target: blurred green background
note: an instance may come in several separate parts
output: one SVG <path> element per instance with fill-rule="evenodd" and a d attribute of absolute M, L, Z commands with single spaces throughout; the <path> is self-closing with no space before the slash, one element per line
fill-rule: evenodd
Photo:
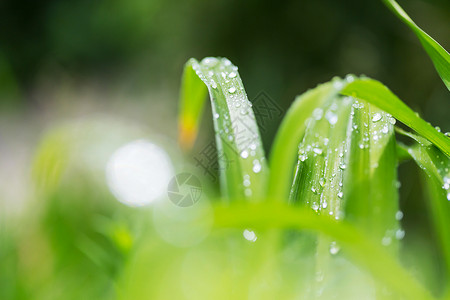
<path fill-rule="evenodd" d="M 133 238 L 154 231 L 147 226 L 146 210 L 136 212 L 118 203 L 104 186 L 103 169 L 94 165 L 95 158 L 77 158 L 64 179 L 52 181 L 65 167 L 67 148 L 79 148 L 74 152 L 103 155 L 91 142 L 107 141 L 105 154 L 127 141 L 144 136 L 157 140 L 175 152 L 177 101 L 183 64 L 191 57 L 226 56 L 237 66 L 251 101 L 263 90 L 285 111 L 295 96 L 335 76 L 344 76 L 349 73 L 366 75 L 382 81 L 425 119 L 449 132 L 448 93 L 415 36 L 378 1 L 334 0 L 264 1 L 141 0 L 77 1 L 60 0 L 24 1 L 2 0 L 0 4 L 0 206 L 0 299 L 96 299 L 114 297 L 118 283 L 109 280 L 124 270 Z M 417 235 L 415 251 L 433 252 L 434 237 L 429 235 L 428 221 L 422 210 L 426 209 L 420 178 L 414 173 L 415 165 L 407 163 L 400 168 L 402 208 L 405 212 L 404 226 Z M 399 2 L 415 21 L 445 48 L 450 50 L 450 2 L 446 0 L 411 0 Z M 48 166 L 42 167 L 49 178 L 34 179 L 31 175 L 37 150 L 48 153 Z M 282 117 L 273 119 L 262 134 L 267 152 Z M 162 247 L 166 254 L 160 259 L 169 260 L 180 250 L 164 248 L 159 240 L 143 240 L 143 249 Z M 213 137 L 208 107 L 202 133 L 203 144 Z M 428 256 L 421 267 L 439 269 L 439 257 Z M 213 261 L 219 243 L 211 241 L 206 247 Z M 428 285 L 439 285 L 439 280 L 428 278 Z M 163 299 L 171 293 L 165 290 L 157 295 Z M 155 292 L 142 291 L 141 296 Z M 136 296 L 141 291 L 133 286 Z M 90 275 L 80 279 L 79 273 Z"/>

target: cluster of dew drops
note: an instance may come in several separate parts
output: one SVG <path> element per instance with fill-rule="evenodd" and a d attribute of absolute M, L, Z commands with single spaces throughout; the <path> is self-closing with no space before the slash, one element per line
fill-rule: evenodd
<path fill-rule="evenodd" d="M 388 134 L 392 129 L 389 127 L 395 125 L 396 119 L 387 113 L 376 112 L 371 114 L 369 120 L 374 123 L 373 127 L 378 127 L 376 131 L 371 132 L 371 138 L 375 143 L 380 140 L 383 134 Z M 304 146 L 299 149 L 299 159 L 302 163 L 308 159 L 308 154 L 315 156 L 322 155 L 324 151 L 319 145 L 319 143 L 311 143 L 313 144 Z M 324 113 L 323 108 L 316 108 L 313 112 L 312 116 L 316 121 L 321 120 L 323 116 L 329 122 L 330 126 L 334 126 L 338 121 L 338 116 L 333 110 L 333 104 L 331 109 Z M 381 241 L 382 246 L 389 246 L 393 239 L 402 240 L 405 235 L 405 231 L 400 228 L 395 230 L 387 230 Z M 343 101 L 353 101 L 350 122 L 354 115 L 356 110 L 364 108 L 364 103 L 350 97 L 344 97 Z M 360 149 L 368 149 L 370 142 L 369 132 L 365 129 L 362 143 L 358 145 Z M 334 149 L 339 152 L 339 156 L 341 160 L 339 164 L 339 169 L 343 172 L 346 168 L 343 158 L 344 154 L 347 150 L 345 146 L 344 149 Z M 341 250 L 337 242 L 332 241 L 329 248 L 330 254 L 335 255 Z M 343 84 L 341 79 L 335 78 L 333 81 L 334 88 L 338 90 L 342 88 Z M 342 179 L 339 183 L 339 190 L 337 193 L 337 198 L 343 198 L 342 183 Z M 399 210 L 395 215 L 395 220 L 400 221 L 403 217 L 403 212 Z M 352 82 L 355 78 L 353 75 L 349 75 L 344 79 L 348 82 Z M 336 220 L 340 219 L 344 213 L 338 211 L 335 215 Z M 325 177 L 321 177 L 319 183 L 323 188 L 325 181 Z M 319 209 L 319 205 L 313 203 L 311 208 L 316 211 Z M 352 124 L 350 131 L 354 130 L 358 131 L 358 125 Z M 327 201 L 321 201 L 323 209 L 327 208 Z M 327 146 L 328 142 L 328 138 L 323 138 L 323 145 Z M 383 120 L 385 121 L 381 128 L 376 124 Z M 363 125 L 366 128 L 370 127 L 368 123 L 364 122 Z M 316 192 L 319 190 L 312 186 L 312 192 Z M 446 187 L 450 189 L 450 179 Z M 332 210 L 329 215 L 333 215 Z"/>
<path fill-rule="evenodd" d="M 222 93 L 224 94 L 230 111 L 216 111 L 221 108 L 213 105 L 213 116 L 216 122 L 222 121 L 223 125 L 219 131 L 219 135 L 224 137 L 225 143 L 230 143 L 239 138 L 239 134 L 253 137 L 250 143 L 246 143 L 241 149 L 237 149 L 240 157 L 245 160 L 252 159 L 252 172 L 256 174 L 260 173 L 263 167 L 262 162 L 263 158 L 258 158 L 257 150 L 260 145 L 256 129 L 253 131 L 248 129 L 248 126 L 256 126 L 251 103 L 247 98 L 245 91 L 238 75 L 238 68 L 231 63 L 227 58 L 222 58 L 206 57 L 198 64 L 193 64 L 193 68 L 201 80 L 211 89 L 210 93 Z M 244 187 L 244 194 L 248 197 L 252 196 L 251 181 L 251 174 L 243 174 L 242 182 Z M 237 140 L 235 148 L 239 148 Z"/>

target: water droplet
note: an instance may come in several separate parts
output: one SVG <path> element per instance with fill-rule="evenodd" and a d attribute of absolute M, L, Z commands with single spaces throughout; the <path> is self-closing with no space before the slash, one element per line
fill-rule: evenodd
<path fill-rule="evenodd" d="M 387 236 L 383 237 L 381 242 L 383 246 L 387 246 L 391 244 L 392 240 L 392 238 L 390 237 L 385 237 Z"/>
<path fill-rule="evenodd" d="M 218 61 L 218 59 L 213 57 L 206 57 L 208 58 L 204 58 L 201 62 L 203 64 L 207 66 L 212 67 L 216 65 Z"/>
<path fill-rule="evenodd" d="M 324 179 L 323 177 L 319 179 L 319 184 L 323 187 L 324 187 L 325 181 L 325 177 Z"/>
<path fill-rule="evenodd" d="M 328 121 L 331 124 L 329 125 L 334 125 L 336 124 L 338 120 L 338 116 L 332 112 L 330 111 L 328 111 L 325 116 Z"/>
<path fill-rule="evenodd" d="M 252 190 L 250 188 L 246 188 L 244 192 L 245 194 L 245 196 L 250 197 L 252 194 Z"/>
<path fill-rule="evenodd" d="M 340 248 L 335 241 L 334 241 L 330 243 L 330 254 L 335 255 L 340 251 Z"/>
<path fill-rule="evenodd" d="M 299 156 L 299 160 L 303 162 L 307 159 L 307 156 L 303 154 Z"/>
<path fill-rule="evenodd" d="M 323 202 L 322 206 L 324 209 L 328 207 L 326 206 L 328 205 L 326 201 L 324 202 Z"/>
<path fill-rule="evenodd" d="M 343 85 L 343 84 L 339 78 L 335 78 L 337 79 L 334 79 L 333 83 L 333 87 L 338 90 L 342 89 Z"/>
<path fill-rule="evenodd" d="M 231 72 L 228 76 L 230 78 L 234 78 L 238 75 L 234 72 Z"/>
<path fill-rule="evenodd" d="M 223 65 L 226 66 L 230 66 L 231 65 L 231 61 L 226 58 L 223 58 L 222 61 L 223 61 Z"/>
<path fill-rule="evenodd" d="M 343 196 L 343 192 L 341 191 L 337 193 L 337 196 L 340 198 L 344 197 Z"/>
<path fill-rule="evenodd" d="M 215 89 L 217 88 L 217 86 L 216 82 L 212 79 L 211 78 L 210 83 L 212 88 Z"/>
<path fill-rule="evenodd" d="M 247 229 L 246 228 L 243 232 L 243 235 L 245 239 L 249 241 L 254 242 L 257 240 L 257 237 L 254 231 Z"/>
<path fill-rule="evenodd" d="M 396 119 L 392 117 L 389 118 L 389 123 L 393 125 L 397 124 L 396 123 Z"/>
<path fill-rule="evenodd" d="M 249 187 L 251 184 L 250 180 L 249 179 L 245 179 L 243 182 L 243 184 L 245 187 Z"/>
<path fill-rule="evenodd" d="M 324 151 L 320 148 L 314 148 L 313 151 L 315 153 L 318 155 L 321 155 L 323 152 Z"/>
<path fill-rule="evenodd" d="M 317 203 L 313 203 L 311 206 L 311 208 L 315 211 L 316 211 L 320 208 L 319 207 Z"/>
<path fill-rule="evenodd" d="M 396 239 L 399 240 L 403 239 L 405 235 L 405 231 L 401 229 L 398 229 L 395 234 Z"/>
<path fill-rule="evenodd" d="M 345 165 L 347 164 L 340 164 L 339 168 L 343 170 L 345 170 L 347 166 Z"/>
<path fill-rule="evenodd" d="M 441 128 L 438 126 L 435 127 L 435 128 L 437 132 L 441 132 Z"/>
<path fill-rule="evenodd" d="M 258 160 L 254 160 L 253 163 L 253 167 L 252 169 L 254 173 L 258 173 L 260 172 L 262 167 Z"/>
<path fill-rule="evenodd" d="M 312 116 L 313 114 L 313 116 L 316 120 L 320 120 L 322 118 L 323 114 L 323 110 L 320 108 L 316 108 L 313 112 Z"/>
<path fill-rule="evenodd" d="M 214 118 L 217 119 L 221 116 L 217 113 L 214 113 Z"/>
<path fill-rule="evenodd" d="M 389 130 L 388 126 L 386 124 L 381 130 L 382 133 L 387 134 Z"/>
<path fill-rule="evenodd" d="M 240 155 L 241 157 L 245 159 L 246 158 L 250 155 L 249 154 L 247 150 L 243 150 Z"/>
<path fill-rule="evenodd" d="M 228 89 L 228 92 L 232 94 L 236 92 L 236 88 L 234 87 L 232 87 Z"/>
<path fill-rule="evenodd" d="M 397 211 L 395 215 L 395 219 L 399 221 L 402 220 L 404 215 L 402 211 L 398 210 L 400 211 Z"/>
<path fill-rule="evenodd" d="M 347 76 L 346 74 L 345 80 L 349 83 L 353 82 L 355 80 L 355 76 L 352 74 L 348 74 Z"/>
<path fill-rule="evenodd" d="M 382 115 L 379 113 L 375 113 L 373 116 L 372 121 L 375 122 L 380 121 L 382 119 Z"/>

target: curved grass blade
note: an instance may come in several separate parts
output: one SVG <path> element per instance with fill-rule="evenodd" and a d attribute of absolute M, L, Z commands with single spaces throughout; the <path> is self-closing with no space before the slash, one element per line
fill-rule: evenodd
<path fill-rule="evenodd" d="M 325 214 L 337 220 L 344 218 L 357 223 L 381 241 L 384 237 L 385 244 L 394 246 L 396 244 L 394 236 L 398 229 L 398 221 L 394 218 L 398 210 L 397 175 L 397 153 L 394 135 L 394 126 L 395 120 L 387 113 L 364 101 L 358 101 L 350 97 L 343 97 L 336 94 L 314 110 L 308 122 L 305 135 L 299 147 L 298 161 L 290 198 L 294 202 L 299 202 L 311 208 L 319 214 Z"/>
<path fill-rule="evenodd" d="M 398 263 L 398 261 L 376 242 L 370 239 L 368 235 L 346 222 L 336 222 L 325 217 L 315 215 L 308 209 L 269 203 L 247 205 L 215 206 L 215 227 L 253 228 L 262 230 L 270 228 L 287 228 L 303 230 L 311 230 L 325 235 L 339 242 L 347 257 L 368 271 L 376 279 L 386 284 L 389 288 L 408 299 L 434 299 L 429 291 Z"/>
<path fill-rule="evenodd" d="M 180 110 L 178 123 L 179 137 L 179 143 L 183 149 L 187 150 L 192 148 L 197 136 L 201 116 L 208 91 L 207 87 L 203 84 L 199 84 L 197 75 L 192 67 L 185 67 L 182 79 L 182 84 L 180 98 Z"/>
<path fill-rule="evenodd" d="M 182 136 L 181 141 L 185 141 L 189 144 L 196 135 L 191 132 L 196 132 L 203 104 L 201 99 L 204 95 L 201 86 L 206 85 L 211 101 L 218 154 L 222 194 L 229 198 L 261 199 L 266 195 L 268 171 L 258 129 L 252 109 L 236 67 L 227 58 L 216 58 L 208 57 L 199 62 L 194 59 L 190 59 L 185 66 L 181 96 L 180 126 L 181 130 L 180 134 L 187 136 L 185 140 Z M 191 90 L 196 92 L 191 94 Z"/>
<path fill-rule="evenodd" d="M 397 152 L 393 124 L 395 120 L 391 115 L 364 101 L 356 101 L 353 103 L 347 138 L 346 169 L 344 173 L 343 191 L 345 206 L 345 215 L 347 220 L 357 223 L 366 230 L 384 246 L 394 253 L 398 250 L 398 239 L 402 238 L 403 231 L 399 228 L 399 223 L 395 216 L 399 208 L 399 198 L 397 188 Z"/>
<path fill-rule="evenodd" d="M 383 0 L 387 7 L 393 11 L 399 19 L 403 21 L 407 26 L 409 26 L 419 39 L 422 45 L 431 59 L 436 69 L 447 88 L 450 90 L 450 54 L 437 42 L 424 31 L 419 27 L 413 21 L 400 6 L 398 3 L 393 0 Z"/>
<path fill-rule="evenodd" d="M 339 79 L 335 79 L 334 81 L 323 84 L 297 97 L 284 118 L 276 135 L 272 148 L 270 162 L 269 196 L 275 200 L 286 200 L 288 199 L 293 177 L 295 161 L 298 156 L 298 147 L 305 132 L 307 119 L 310 118 L 313 111 L 328 99 L 337 95 L 343 85 Z"/>
<path fill-rule="evenodd" d="M 445 155 L 437 148 L 430 144 L 424 144 L 421 137 L 401 130 L 397 130 L 402 134 L 409 136 L 418 142 L 418 143 L 410 147 L 405 146 L 407 151 L 421 169 L 427 174 L 426 183 L 429 195 L 429 207 L 433 224 L 439 240 L 442 253 L 445 261 L 447 277 L 448 282 L 450 282 L 450 158 Z"/>
<path fill-rule="evenodd" d="M 291 201 L 306 206 L 318 214 L 326 216 L 338 222 L 344 219 L 357 225 L 396 255 L 399 241 L 394 237 L 400 229 L 395 216 L 398 210 L 397 174 L 396 170 L 397 160 L 392 117 L 376 107 L 365 102 L 360 102 L 350 97 L 344 97 L 336 94 L 314 110 L 309 120 L 303 140 L 300 144 L 298 161 L 291 193 Z M 339 275 L 335 273 L 337 260 L 334 259 L 340 245 L 326 237 L 319 235 L 317 239 L 316 262 L 316 272 L 334 280 Z M 343 273 L 351 274 L 352 265 L 339 265 Z M 341 279 L 351 282 L 355 279 L 350 275 L 344 278 L 341 274 Z M 330 285 L 322 281 L 320 290 Z M 353 75 L 341 84 L 354 80 Z"/>
<path fill-rule="evenodd" d="M 349 84 L 344 87 L 341 93 L 370 103 L 390 114 L 403 123 L 414 130 L 422 136 L 426 138 L 440 149 L 448 156 L 450 156 L 450 139 L 443 134 L 439 132 L 415 113 L 383 84 L 375 80 L 367 78 L 360 78 Z"/>

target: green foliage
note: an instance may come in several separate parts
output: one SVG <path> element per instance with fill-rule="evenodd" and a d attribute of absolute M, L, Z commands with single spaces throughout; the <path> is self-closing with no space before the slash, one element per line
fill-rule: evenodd
<path fill-rule="evenodd" d="M 401 19 L 416 35 L 429 56 L 433 62 L 434 65 L 442 80 L 450 91 L 450 54 L 437 42 L 419 27 L 415 23 L 398 4 L 398 3 L 393 0 L 383 0 L 387 7 L 393 11 L 399 19 Z"/>
<path fill-rule="evenodd" d="M 261 199 L 265 194 L 268 170 L 255 118 L 236 67 L 227 59 L 211 58 L 204 58 L 200 64 L 192 58 L 186 65 L 183 80 L 183 87 L 181 96 L 180 127 L 180 140 L 188 146 L 195 137 L 203 104 L 204 93 L 200 87 L 206 85 L 210 94 L 216 139 L 218 149 L 221 174 L 221 187 L 224 196 L 231 199 L 236 198 Z"/>
<path fill-rule="evenodd" d="M 96 126 L 69 126 L 50 132 L 38 149 L 33 166 L 33 174 L 37 189 L 37 200 L 29 209 L 34 216 L 12 235 L 0 231 L 0 259 L 9 261 L 0 270 L 0 297 L 7 299 L 254 299 L 329 299 L 436 299 L 450 296 L 450 139 L 422 119 L 380 82 L 364 77 L 349 75 L 344 79 L 336 78 L 298 96 L 286 114 L 273 143 L 270 161 L 266 160 L 257 123 L 237 68 L 228 59 L 208 57 L 200 61 L 191 58 L 185 65 L 180 96 L 179 141 L 184 151 L 190 151 L 195 143 L 207 95 L 210 99 L 218 156 L 221 194 L 215 200 L 205 187 L 207 198 L 189 208 L 167 208 L 165 202 L 146 209 L 132 210 L 118 204 L 98 179 L 105 176 L 89 164 L 96 160 L 82 155 L 90 153 L 106 156 L 134 134 L 124 138 L 108 123 L 99 130 Z M 444 271 L 430 267 L 430 273 L 417 274 L 410 271 L 417 266 L 401 258 L 406 253 L 399 201 L 398 163 L 412 159 L 423 170 L 427 204 Z M 445 84 L 449 86 L 449 54 L 413 23 L 394 1 L 386 0 L 386 4 L 416 33 L 432 59 Z M 174 237 L 189 238 L 192 233 L 202 235 L 185 249 L 173 242 Z M 444 276 L 445 287 L 434 288 L 422 278 Z M 412 138 L 411 146 L 397 142 L 395 132 Z M 395 126 L 397 120 L 416 132 L 408 132 Z"/>

